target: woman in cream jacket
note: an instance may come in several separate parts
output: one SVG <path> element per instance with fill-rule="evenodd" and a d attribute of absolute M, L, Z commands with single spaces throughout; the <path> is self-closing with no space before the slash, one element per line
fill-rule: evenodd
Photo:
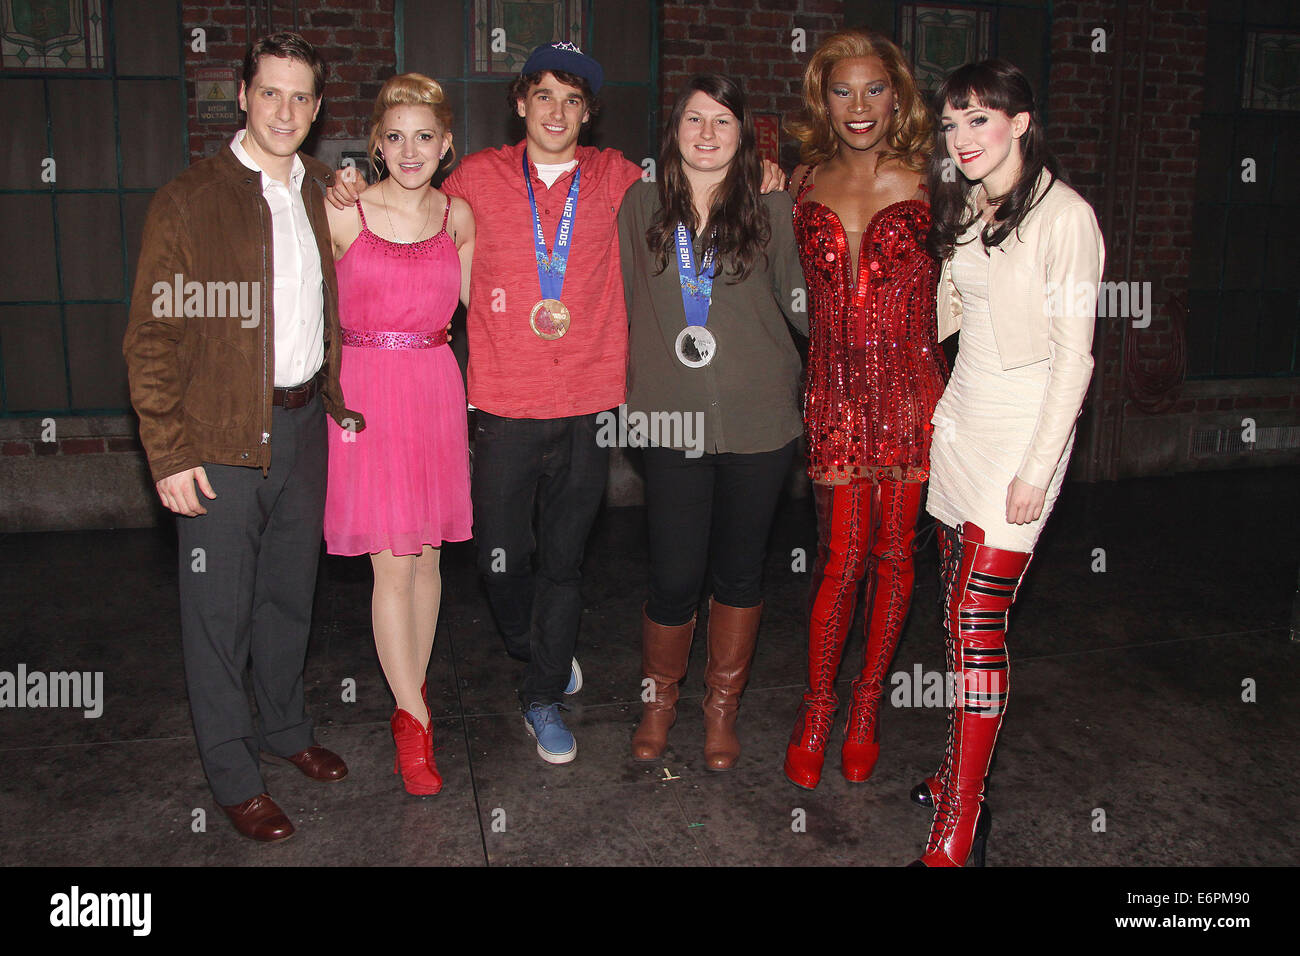
<path fill-rule="evenodd" d="M 936 303 L 940 341 L 961 328 L 962 335 L 951 379 L 935 410 L 928 511 L 939 520 L 942 586 L 949 667 L 958 680 L 947 749 L 938 773 L 916 788 L 913 798 L 936 811 L 922 865 L 982 864 L 989 823 L 982 790 L 1007 699 L 1006 620 L 1039 535 L 1064 481 L 1078 416 L 1092 373 L 1091 345 L 1104 248 L 1092 208 L 1059 177 L 1034 110 L 1033 93 L 1023 73 L 1006 61 L 990 60 L 961 67 L 946 79 L 935 99 L 942 106 L 931 170 L 932 226 L 928 244 L 943 264 Z"/>

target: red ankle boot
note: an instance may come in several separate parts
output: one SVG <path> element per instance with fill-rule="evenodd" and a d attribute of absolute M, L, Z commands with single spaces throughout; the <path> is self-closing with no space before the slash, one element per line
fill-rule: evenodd
<path fill-rule="evenodd" d="M 812 576 L 809 636 L 809 689 L 803 698 L 786 751 L 783 770 L 790 782 L 804 789 L 814 789 L 819 783 L 837 704 L 833 686 L 852 621 L 874 526 L 870 488 L 865 482 L 845 485 L 814 485 L 819 532 L 818 553 Z"/>
<path fill-rule="evenodd" d="M 431 721 L 428 727 L 422 727 L 416 718 L 403 709 L 397 709 L 392 716 L 390 723 L 396 749 L 394 773 L 401 773 L 405 789 L 413 795 L 430 795 L 438 793 L 442 786 L 442 780 L 437 770 L 432 751 L 432 734 Z"/>
<path fill-rule="evenodd" d="M 878 503 L 873 510 L 879 517 L 867 569 L 869 594 L 864 663 L 860 676 L 853 682 L 851 704 L 841 751 L 841 766 L 844 777 L 854 783 L 865 782 L 871 775 L 879 753 L 878 712 L 888 667 L 893 658 L 910 606 L 914 580 L 913 545 L 922 492 L 922 483 L 881 480 L 871 490 Z"/>
<path fill-rule="evenodd" d="M 949 743 L 938 777 L 934 821 L 924 854 L 912 865 L 935 866 L 963 866 L 970 857 L 981 866 L 989 829 L 988 810 L 982 805 L 984 786 L 1008 696 L 1008 670 L 1005 640 L 1008 614 L 1031 557 L 1029 553 L 1007 551 L 985 546 L 983 530 L 967 521 L 943 556 L 947 602 L 946 626 L 951 658 L 958 667 L 957 698 L 949 713 Z M 950 529 L 941 528 L 941 534 L 954 535 Z"/>

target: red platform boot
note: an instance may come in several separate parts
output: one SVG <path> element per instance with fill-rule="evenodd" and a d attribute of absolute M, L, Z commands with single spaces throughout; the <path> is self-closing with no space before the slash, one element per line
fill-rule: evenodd
<path fill-rule="evenodd" d="M 879 753 L 878 712 L 888 667 L 893 658 L 910 606 L 914 580 L 913 545 L 923 486 L 918 482 L 881 481 L 872 489 L 881 504 L 874 509 L 880 518 L 867 566 L 868 594 L 868 615 L 863 670 L 852 686 L 852 698 L 841 751 L 842 774 L 850 782 L 865 782 L 871 775 Z"/>
<path fill-rule="evenodd" d="M 809 651 L 809 689 L 803 698 L 785 755 L 784 772 L 791 782 L 804 789 L 814 789 L 820 780 L 827 742 L 832 728 L 837 701 L 833 687 L 854 612 L 874 526 L 871 489 L 867 483 L 841 485 L 814 485 L 819 534 L 817 559 L 813 569 L 810 602 Z"/>
<path fill-rule="evenodd" d="M 923 856 L 912 865 L 935 866 L 963 866 L 970 857 L 976 865 L 983 865 L 989 825 L 988 813 L 982 802 L 984 785 L 1008 697 L 1008 668 L 1005 640 L 1008 614 L 1032 555 L 985 546 L 984 532 L 969 521 L 959 531 L 960 538 L 944 569 L 956 567 L 956 574 L 947 577 L 948 612 L 945 619 L 952 656 L 959 669 L 955 705 L 949 712 L 949 743 L 940 771 L 931 834 Z M 941 527 L 941 533 L 952 535 L 951 530 Z"/>

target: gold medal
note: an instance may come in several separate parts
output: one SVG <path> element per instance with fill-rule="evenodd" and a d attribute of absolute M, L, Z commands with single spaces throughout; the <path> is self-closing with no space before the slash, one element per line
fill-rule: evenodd
<path fill-rule="evenodd" d="M 571 319 L 569 309 L 558 299 L 544 298 L 533 307 L 530 317 L 530 324 L 536 335 L 545 340 L 554 340 L 563 337 L 569 329 Z"/>

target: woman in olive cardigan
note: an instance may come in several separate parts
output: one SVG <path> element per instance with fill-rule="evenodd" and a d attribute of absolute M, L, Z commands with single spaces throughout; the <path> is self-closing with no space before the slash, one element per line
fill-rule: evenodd
<path fill-rule="evenodd" d="M 629 443 L 644 446 L 651 568 L 650 591 L 642 616 L 644 711 L 632 745 L 634 759 L 657 760 L 665 747 L 689 653 L 697 607 L 708 571 L 711 594 L 704 704 L 706 765 L 712 770 L 731 770 L 741 750 L 734 729 L 739 699 L 749 675 L 761 610 L 761 573 L 770 526 L 802 426 L 798 388 L 800 361 L 786 322 L 807 334 L 802 274 L 791 225 L 792 201 L 785 191 L 759 195 L 762 173 L 753 122 L 740 87 L 731 79 L 713 74 L 694 78 L 681 93 L 669 121 L 659 163 L 660 182 L 635 184 L 626 195 L 619 216 L 620 250 L 630 328 L 628 388 Z"/>

